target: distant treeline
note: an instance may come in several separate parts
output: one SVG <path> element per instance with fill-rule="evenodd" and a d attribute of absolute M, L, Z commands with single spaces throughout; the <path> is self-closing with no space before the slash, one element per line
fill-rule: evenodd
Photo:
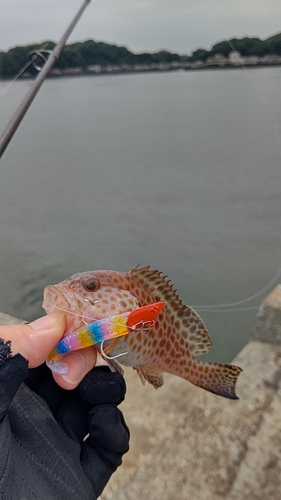
<path fill-rule="evenodd" d="M 118 66 L 125 65 L 137 65 L 167 63 L 185 61 L 189 59 L 187 56 L 182 56 L 162 50 L 156 53 L 146 53 L 136 54 L 132 52 L 125 47 L 113 45 L 101 42 L 96 42 L 92 40 L 66 45 L 54 67 L 63 70 L 70 68 L 81 68 L 86 70 L 88 66 L 99 65 L 103 67 L 114 65 Z M 30 53 L 35 50 L 46 48 L 45 50 L 52 50 L 55 45 L 53 42 L 43 42 L 45 43 L 12 48 L 7 52 L 0 52 L 0 78 L 10 78 L 15 77 L 18 73 L 28 62 Z M 27 71 L 36 74 L 37 72 L 33 67 L 29 67 Z"/>
<path fill-rule="evenodd" d="M 164 50 L 154 53 L 143 53 L 137 54 L 132 52 L 125 47 L 89 40 L 84 42 L 74 43 L 66 46 L 63 50 L 59 58 L 54 67 L 63 70 L 70 68 L 81 68 L 87 70 L 88 66 L 99 65 L 103 67 L 111 66 L 167 64 L 201 60 L 204 61 L 218 53 L 226 57 L 234 50 L 240 52 L 241 56 L 250 56 L 252 55 L 261 57 L 268 54 L 274 54 L 281 55 L 281 33 L 264 40 L 246 37 L 241 39 L 234 38 L 228 41 L 225 40 L 215 44 L 209 51 L 203 48 L 196 49 L 191 55 L 181 55 Z M 44 42 L 44 43 L 12 48 L 6 52 L 0 52 L 0 78 L 13 78 L 19 73 L 28 62 L 30 53 L 35 50 L 38 50 L 46 47 L 46 50 L 52 50 L 55 46 L 54 42 Z M 37 74 L 36 70 L 30 66 L 27 71 L 32 74 Z"/>
<path fill-rule="evenodd" d="M 236 38 L 219 42 L 214 45 L 213 46 L 210 51 L 203 48 L 199 48 L 193 52 L 190 58 L 190 61 L 200 60 L 205 61 L 210 57 L 214 57 L 216 54 L 220 54 L 225 57 L 228 57 L 230 52 L 234 51 L 238 51 L 242 57 L 253 56 L 262 57 L 266 55 L 272 54 L 281 56 L 281 33 L 280 33 L 263 40 L 256 37 L 245 37 L 240 39 Z"/>

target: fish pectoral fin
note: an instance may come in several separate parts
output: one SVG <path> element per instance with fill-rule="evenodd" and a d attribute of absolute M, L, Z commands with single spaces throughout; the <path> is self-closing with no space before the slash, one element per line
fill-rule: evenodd
<path fill-rule="evenodd" d="M 207 353 L 212 345 L 212 340 L 206 326 L 201 318 L 196 311 L 189 307 L 184 305 L 183 304 L 178 312 L 178 316 L 181 320 L 181 324 L 183 327 L 181 330 L 181 334 L 183 338 L 187 343 L 190 350 L 194 356 L 198 356 Z"/>
<path fill-rule="evenodd" d="M 133 369 L 136 369 L 139 376 L 144 385 L 146 380 L 148 382 L 155 387 L 156 390 L 164 384 L 163 374 L 158 372 L 153 371 L 144 367 L 136 367 Z"/>

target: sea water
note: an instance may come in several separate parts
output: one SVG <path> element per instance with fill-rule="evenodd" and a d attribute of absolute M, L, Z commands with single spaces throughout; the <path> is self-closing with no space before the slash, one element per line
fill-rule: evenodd
<path fill-rule="evenodd" d="M 47 79 L 6 151 L 0 164 L 0 310 L 30 320 L 44 313 L 41 307 L 43 287 L 47 284 L 57 282 L 76 272 L 92 269 L 111 269 L 128 271 L 136 264 L 147 265 L 165 272 L 186 304 L 195 306 L 236 302 L 261 290 L 273 277 L 280 266 L 281 240 L 280 194 L 281 174 L 281 68 L 259 68 L 250 70 L 222 70 L 113 75 Z M 229 361 L 247 343 L 262 296 L 242 306 L 256 308 L 244 311 L 201 313 L 210 331 L 214 345 L 206 359 Z M 32 84 L 32 80 L 22 80 L 13 84 L 0 101 L 0 131 L 4 130 L 17 107 Z M 8 83 L 1 81 L 0 93 Z"/>

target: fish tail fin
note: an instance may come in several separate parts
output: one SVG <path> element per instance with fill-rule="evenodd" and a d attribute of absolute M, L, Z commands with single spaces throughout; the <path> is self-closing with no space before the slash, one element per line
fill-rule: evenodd
<path fill-rule="evenodd" d="M 231 399 L 239 399 L 236 394 L 235 390 L 237 379 L 243 368 L 231 364 L 213 363 L 198 361 L 198 370 L 196 370 L 196 374 L 192 380 L 188 378 L 191 382 L 200 387 L 204 388 L 204 389 L 217 395 Z"/>

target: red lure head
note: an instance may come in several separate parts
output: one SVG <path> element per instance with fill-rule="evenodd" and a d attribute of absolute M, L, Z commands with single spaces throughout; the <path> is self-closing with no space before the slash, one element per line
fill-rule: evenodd
<path fill-rule="evenodd" d="M 151 304 L 136 309 L 130 312 L 127 321 L 127 325 L 133 329 L 139 324 L 146 324 L 150 327 L 154 326 L 154 321 L 157 315 L 160 313 L 164 306 L 164 302 L 159 302 Z"/>

